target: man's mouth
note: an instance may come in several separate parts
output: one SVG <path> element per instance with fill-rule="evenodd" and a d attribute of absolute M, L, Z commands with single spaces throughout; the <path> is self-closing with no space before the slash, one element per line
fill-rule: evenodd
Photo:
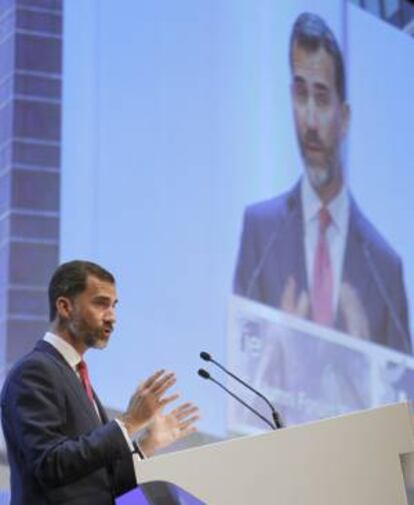
<path fill-rule="evenodd" d="M 304 146 L 306 151 L 317 152 L 323 152 L 323 148 L 320 144 L 310 143 L 305 143 Z"/>
<path fill-rule="evenodd" d="M 103 330 L 106 337 L 109 337 L 111 334 L 113 330 L 113 327 L 110 327 L 108 326 L 103 328 L 105 329 Z"/>

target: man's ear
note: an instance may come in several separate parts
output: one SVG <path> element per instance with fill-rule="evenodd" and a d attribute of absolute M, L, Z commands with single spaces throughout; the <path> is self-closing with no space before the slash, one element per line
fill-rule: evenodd
<path fill-rule="evenodd" d="M 56 299 L 56 310 L 58 315 L 62 318 L 67 318 L 71 315 L 73 308 L 73 304 L 71 300 L 69 298 L 61 296 Z"/>

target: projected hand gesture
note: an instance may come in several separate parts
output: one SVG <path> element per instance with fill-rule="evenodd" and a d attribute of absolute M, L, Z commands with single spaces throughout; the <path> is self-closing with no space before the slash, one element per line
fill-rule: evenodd
<path fill-rule="evenodd" d="M 339 311 L 341 312 L 345 322 L 347 333 L 354 336 L 365 339 L 369 339 L 370 332 L 368 319 L 358 294 L 354 287 L 345 282 L 341 286 L 339 298 Z"/>
<path fill-rule="evenodd" d="M 291 276 L 289 276 L 283 290 L 280 307 L 282 310 L 290 314 L 298 317 L 305 318 L 308 316 L 310 309 L 310 303 L 308 294 L 304 291 L 297 293 L 296 283 L 295 279 Z"/>

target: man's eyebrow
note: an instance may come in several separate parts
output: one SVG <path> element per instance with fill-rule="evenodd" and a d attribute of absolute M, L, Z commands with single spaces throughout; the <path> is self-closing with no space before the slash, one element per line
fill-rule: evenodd
<path fill-rule="evenodd" d="M 304 84 L 305 83 L 305 79 L 303 77 L 296 75 L 294 75 L 294 83 L 300 84 Z"/>
<path fill-rule="evenodd" d="M 329 92 L 329 86 L 328 86 L 324 83 L 316 83 L 315 82 L 314 87 L 316 90 L 316 91 Z"/>
<path fill-rule="evenodd" d="M 95 302 L 96 301 L 111 302 L 112 300 L 110 296 L 104 295 L 100 295 L 98 294 L 93 298 Z M 115 299 L 113 302 L 114 306 L 115 305 L 118 303 L 118 299 Z"/>

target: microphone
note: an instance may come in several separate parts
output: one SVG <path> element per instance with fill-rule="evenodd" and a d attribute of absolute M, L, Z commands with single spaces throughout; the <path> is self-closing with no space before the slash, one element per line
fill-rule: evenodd
<path fill-rule="evenodd" d="M 244 295 L 247 298 L 251 298 L 251 293 L 256 283 L 261 272 L 268 257 L 272 247 L 278 235 L 280 235 L 280 231 L 275 230 L 270 236 L 266 244 L 257 264 L 250 277 L 248 285 Z M 298 203 L 296 195 L 290 195 L 287 200 L 287 207 L 289 212 L 291 213 L 295 211 Z"/>
<path fill-rule="evenodd" d="M 204 379 L 209 380 L 213 382 L 245 407 L 253 413 L 263 421 L 269 426 L 270 426 L 272 430 L 275 430 L 276 428 L 272 423 L 261 414 L 231 391 L 223 385 L 223 384 L 212 377 L 209 372 L 204 369 L 198 369 L 198 375 Z"/>
<path fill-rule="evenodd" d="M 266 245 L 258 263 L 252 273 L 244 296 L 247 298 L 251 298 L 251 293 L 253 289 L 262 270 L 266 260 L 270 252 L 272 246 L 278 234 L 275 230 L 271 235 Z"/>
<path fill-rule="evenodd" d="M 274 407 L 267 397 L 266 397 L 246 382 L 227 369 L 225 367 L 215 360 L 212 357 L 208 352 L 203 351 L 200 354 L 201 359 L 211 362 L 221 369 L 225 373 L 234 379 L 248 389 L 258 396 L 268 405 L 271 410 L 272 416 L 276 429 L 283 428 L 283 423 L 279 414 Z"/>
<path fill-rule="evenodd" d="M 402 348 L 406 354 L 411 354 L 411 350 L 409 345 L 410 337 L 403 325 L 399 316 L 396 311 L 393 301 L 390 297 L 388 291 L 373 259 L 371 251 L 363 238 L 359 235 L 358 237 L 361 243 L 364 254 L 375 283 L 389 311 L 393 323 L 399 333 L 402 344 Z"/>

